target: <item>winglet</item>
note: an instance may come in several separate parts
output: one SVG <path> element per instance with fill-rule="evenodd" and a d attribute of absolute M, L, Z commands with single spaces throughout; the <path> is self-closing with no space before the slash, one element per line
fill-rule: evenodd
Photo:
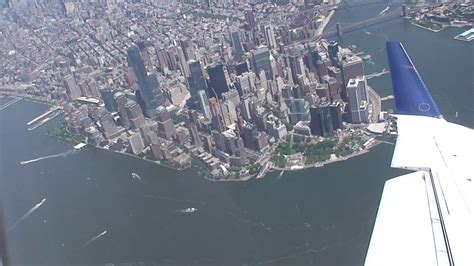
<path fill-rule="evenodd" d="M 402 44 L 398 42 L 388 42 L 386 43 L 389 64 L 391 75 L 392 83 L 396 104 L 396 114 L 416 115 L 442 118 L 442 117 L 436 104 L 433 100 L 424 83 L 406 52 Z"/>

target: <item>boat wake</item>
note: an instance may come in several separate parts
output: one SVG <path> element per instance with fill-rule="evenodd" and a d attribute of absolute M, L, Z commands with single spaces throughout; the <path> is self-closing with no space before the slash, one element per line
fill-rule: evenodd
<path fill-rule="evenodd" d="M 382 10 L 379 14 L 379 16 L 381 16 L 385 15 L 385 14 L 390 8 L 388 5 L 386 8 Z"/>
<path fill-rule="evenodd" d="M 36 162 L 47 159 L 59 157 L 66 157 L 66 156 L 74 154 L 77 151 L 75 150 L 70 150 L 62 153 L 40 157 L 38 158 L 25 161 L 21 161 L 20 164 L 23 165 Z"/>
<path fill-rule="evenodd" d="M 91 243 L 95 241 L 103 236 L 107 233 L 107 230 L 104 231 L 91 239 L 85 243 L 82 247 L 84 248 L 85 247 Z"/>
<path fill-rule="evenodd" d="M 20 218 L 10 227 L 7 231 L 13 230 L 18 224 L 24 220 L 38 209 L 45 203 L 46 199 L 45 198 L 43 199 L 29 210 Z"/>

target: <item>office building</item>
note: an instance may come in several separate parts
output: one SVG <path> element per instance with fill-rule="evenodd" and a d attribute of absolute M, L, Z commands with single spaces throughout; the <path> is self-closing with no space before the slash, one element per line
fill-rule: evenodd
<path fill-rule="evenodd" d="M 188 64 L 189 65 L 190 75 L 188 78 L 189 91 L 191 96 L 191 99 L 194 103 L 198 101 L 198 97 L 197 95 L 198 91 L 206 91 L 207 87 L 206 83 L 200 62 L 195 60 L 191 60 Z"/>
<path fill-rule="evenodd" d="M 205 118 L 209 120 L 212 118 L 211 109 L 210 111 L 209 102 L 206 92 L 204 90 L 200 90 L 196 93 L 198 94 L 199 106 L 204 115 Z"/>
<path fill-rule="evenodd" d="M 325 137 L 332 135 L 334 130 L 333 125 L 333 120 L 331 114 L 331 109 L 328 102 L 323 102 L 318 106 L 314 106 L 310 108 L 311 117 L 310 124 L 311 134 L 320 136 Z"/>
<path fill-rule="evenodd" d="M 334 130 L 340 129 L 344 128 L 343 127 L 342 110 L 341 103 L 337 101 L 335 101 L 331 104 L 330 105 L 330 109 L 333 127 Z"/>
<path fill-rule="evenodd" d="M 132 44 L 127 51 L 127 57 L 129 65 L 133 68 L 135 75 L 137 79 L 141 96 L 148 110 L 156 107 L 157 103 L 153 94 L 153 89 L 150 82 L 140 51 L 138 47 Z"/>
<path fill-rule="evenodd" d="M 273 56 L 271 55 L 270 50 L 266 47 L 261 47 L 256 49 L 251 52 L 252 56 L 253 70 L 255 74 L 259 74 L 261 70 L 265 71 L 265 75 L 267 80 L 273 79 L 272 65 L 271 60 L 274 60 Z"/>
<path fill-rule="evenodd" d="M 126 111 L 130 125 L 132 129 L 137 129 L 141 127 L 145 122 L 145 119 L 142 111 L 140 107 L 137 103 L 132 101 L 128 101 L 125 107 L 126 107 Z"/>
<path fill-rule="evenodd" d="M 110 112 L 114 112 L 118 111 L 118 108 L 116 102 L 114 98 L 114 91 L 109 88 L 105 87 L 101 87 L 99 91 L 103 102 L 104 102 L 105 108 L 106 110 Z"/>
<path fill-rule="evenodd" d="M 156 116 L 158 132 L 158 136 L 167 140 L 172 140 L 172 139 L 175 135 L 176 134 L 174 125 L 170 114 L 166 109 L 165 107 L 161 106 L 159 106 L 156 110 Z"/>
<path fill-rule="evenodd" d="M 368 94 L 366 81 L 364 77 L 356 77 L 358 78 L 350 79 L 347 85 L 348 100 L 349 108 L 350 122 L 355 123 L 368 123 Z"/>
<path fill-rule="evenodd" d="M 269 49 L 277 49 L 278 47 L 275 35 L 273 26 L 271 25 L 265 25 L 264 28 L 264 33 L 267 45 Z"/>
<path fill-rule="evenodd" d="M 226 70 L 223 65 L 219 63 L 220 64 L 215 64 L 207 68 L 210 81 L 210 87 L 208 91 L 208 96 L 210 97 L 214 97 L 218 99 L 222 99 L 222 93 L 229 91 L 228 80 L 226 76 Z"/>
<path fill-rule="evenodd" d="M 128 101 L 126 96 L 124 93 L 120 92 L 116 92 L 114 95 L 114 99 L 117 105 L 117 108 L 119 112 L 121 123 L 125 128 L 129 128 L 131 126 L 130 125 L 126 109 L 126 105 Z"/>
<path fill-rule="evenodd" d="M 342 95 L 344 99 L 347 99 L 347 92 L 346 88 L 349 81 L 351 79 L 355 78 L 359 76 L 364 76 L 364 70 L 363 61 L 360 57 L 356 56 L 347 56 L 342 59 L 341 64 L 342 73 L 343 81 L 343 95 Z"/>
<path fill-rule="evenodd" d="M 67 75 L 69 76 L 64 77 L 64 84 L 69 101 L 73 101 L 82 96 L 81 93 L 81 91 L 74 78 L 72 75 Z"/>
<path fill-rule="evenodd" d="M 133 134 L 129 136 L 128 141 L 133 153 L 134 154 L 136 155 L 141 153 L 145 147 L 145 145 L 142 138 L 140 133 L 136 132 L 133 133 Z"/>
<path fill-rule="evenodd" d="M 240 63 L 235 65 L 235 71 L 237 76 L 241 75 L 241 74 L 249 71 L 248 67 L 247 62 L 243 61 L 245 62 Z"/>
<path fill-rule="evenodd" d="M 240 62 L 244 53 L 244 50 L 240 39 L 240 35 L 238 31 L 232 31 L 230 34 L 232 46 L 234 51 L 234 59 L 238 62 Z"/>
<path fill-rule="evenodd" d="M 330 41 L 328 45 L 328 50 L 329 58 L 333 64 L 334 65 L 336 65 L 338 61 L 338 57 L 339 49 L 338 43 L 335 41 Z"/>

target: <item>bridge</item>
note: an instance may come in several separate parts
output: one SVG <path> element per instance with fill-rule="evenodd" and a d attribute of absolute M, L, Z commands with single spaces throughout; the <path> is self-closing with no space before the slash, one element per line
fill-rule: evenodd
<path fill-rule="evenodd" d="M 338 23 L 336 29 L 336 30 L 327 31 L 317 35 L 294 42 L 294 44 L 302 44 L 342 35 L 344 33 L 345 33 L 361 29 L 367 27 L 383 23 L 389 21 L 401 18 L 402 16 L 402 7 L 399 7 L 374 17 L 365 20 L 352 23 Z"/>

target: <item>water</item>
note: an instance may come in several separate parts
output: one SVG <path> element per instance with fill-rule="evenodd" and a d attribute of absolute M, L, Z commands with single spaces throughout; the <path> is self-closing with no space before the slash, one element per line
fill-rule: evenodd
<path fill-rule="evenodd" d="M 55 139 L 45 135 L 60 118 L 45 126 L 32 131 L 27 130 L 26 123 L 49 107 L 25 101 L 20 101 L 0 112 L 0 193 L 8 229 L 45 198 L 43 204 L 8 232 L 8 246 L 13 263 L 62 264 L 95 264 L 133 262 L 155 262 L 160 265 L 240 265 L 244 264 L 291 265 L 361 265 L 364 259 L 384 182 L 388 178 L 403 174 L 401 170 L 389 168 L 393 146 L 382 144 L 369 153 L 347 161 L 335 163 L 323 168 L 286 172 L 280 179 L 277 171 L 262 179 L 241 183 L 215 183 L 196 177 L 193 170 L 179 172 L 134 158 L 89 147 L 68 156 L 52 156 L 70 151 L 73 144 Z M 375 65 L 367 65 L 367 74 L 387 67 L 384 48 L 385 38 L 402 40 L 447 119 L 474 126 L 472 100 L 473 79 L 469 74 L 472 70 L 472 45 L 451 39 L 462 30 L 452 29 L 436 34 L 416 28 L 401 20 L 397 20 L 365 29 L 373 34 L 369 35 L 362 30 L 346 34 L 339 40 L 343 45 L 354 44 L 371 55 Z M 371 80 L 372 85 L 383 95 L 391 94 L 388 76 Z M 386 5 L 360 12 L 377 15 Z M 23 165 L 19 162 L 45 157 L 45 159 Z M 350 16 L 340 11 L 334 18 L 339 19 Z M 181 211 L 189 208 L 197 208 L 192 214 Z M 131 172 L 138 174 L 142 180 L 132 178 Z"/>

